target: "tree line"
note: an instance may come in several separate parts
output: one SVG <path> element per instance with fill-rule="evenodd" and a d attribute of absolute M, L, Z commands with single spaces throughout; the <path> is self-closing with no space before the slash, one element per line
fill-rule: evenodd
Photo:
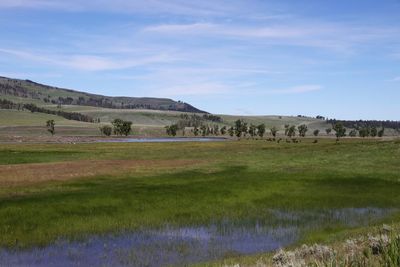
<path fill-rule="evenodd" d="M 263 138 L 267 132 L 266 124 L 253 125 L 255 124 L 250 124 L 241 119 L 235 121 L 234 126 L 228 127 L 226 126 L 201 124 L 200 126 L 196 125 L 192 126 L 192 124 L 178 123 L 170 125 L 165 127 L 166 133 L 170 136 L 176 136 L 179 130 L 182 130 L 182 134 L 185 135 L 185 128 L 190 127 L 194 128 L 191 131 L 194 136 L 207 136 L 212 135 L 216 136 L 221 135 L 228 135 L 232 137 L 237 137 L 238 139 L 247 137 L 256 138 Z M 297 125 L 284 124 L 284 135 L 286 138 L 286 142 L 292 142 L 296 143 L 302 141 L 295 138 L 297 134 L 298 137 L 304 138 L 309 130 L 306 124 Z M 348 136 L 353 137 L 359 136 L 362 137 L 383 137 L 385 130 L 385 128 L 370 127 L 366 126 L 358 129 L 352 129 L 348 134 Z M 329 136 L 333 130 L 338 142 L 341 138 L 347 136 L 347 132 L 347 128 L 342 123 L 338 122 L 338 123 L 333 124 L 331 128 L 326 128 L 324 132 Z M 280 142 L 282 138 L 277 139 L 278 129 L 275 125 L 268 129 L 271 137 L 266 140 L 271 141 L 276 141 Z M 312 135 L 316 138 L 320 135 L 320 129 L 314 129 Z M 315 138 L 314 143 L 319 141 Z"/>
<path fill-rule="evenodd" d="M 91 117 L 90 116 L 75 112 L 69 112 L 58 110 L 52 110 L 41 107 L 39 107 L 34 104 L 29 104 L 15 103 L 11 101 L 3 99 L 1 100 L 0 101 L 0 108 L 3 109 L 30 110 L 33 114 L 35 112 L 48 114 L 60 116 L 69 120 L 73 120 L 92 123 L 96 121 Z"/>
<path fill-rule="evenodd" d="M 368 128 L 372 129 L 373 127 L 378 128 L 391 128 L 400 131 L 400 121 L 394 121 L 388 120 L 384 121 L 374 120 L 342 120 L 330 119 L 326 121 L 333 125 L 340 123 L 345 127 L 354 129 L 359 130 L 363 128 Z"/>

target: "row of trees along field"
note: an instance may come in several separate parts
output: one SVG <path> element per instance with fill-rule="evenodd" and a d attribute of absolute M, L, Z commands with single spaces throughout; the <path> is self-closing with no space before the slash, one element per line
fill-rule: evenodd
<path fill-rule="evenodd" d="M 106 136 L 110 136 L 113 134 L 122 136 L 123 135 L 128 136 L 132 131 L 132 122 L 119 119 L 116 119 L 112 121 L 112 127 L 108 125 L 101 126 L 99 129 L 101 133 L 102 134 Z M 56 125 L 54 120 L 48 120 L 47 119 L 46 124 L 47 131 L 51 133 L 52 136 L 56 133 L 55 129 L 55 125 Z"/>
<path fill-rule="evenodd" d="M 243 120 L 240 119 L 236 121 L 233 127 L 221 126 L 217 124 L 211 125 L 203 124 L 201 123 L 197 124 L 197 119 L 194 124 L 180 121 L 177 123 L 166 127 L 166 133 L 170 136 L 176 136 L 181 129 L 183 135 L 185 135 L 185 131 L 186 127 L 192 127 L 191 131 L 194 136 L 208 136 L 212 135 L 216 136 L 223 135 L 221 136 L 228 135 L 232 137 L 236 136 L 238 138 L 248 137 L 255 138 L 263 138 L 267 131 L 265 124 L 253 125 L 255 124 L 249 124 Z M 357 129 L 352 129 L 347 136 L 354 137 L 358 136 L 363 137 L 383 137 L 385 129 L 383 127 L 379 130 L 375 127 L 364 126 Z M 295 138 L 297 134 L 300 137 L 306 137 L 307 133 L 309 130 L 307 125 L 303 124 L 298 126 L 286 124 L 284 127 L 284 136 L 290 139 Z M 337 139 L 338 140 L 346 135 L 347 130 L 341 122 L 335 124 L 330 128 L 325 129 L 326 135 L 330 135 L 333 130 Z M 274 138 L 270 140 L 275 140 L 278 133 L 278 128 L 274 126 L 269 129 L 269 135 Z M 320 133 L 320 129 L 315 129 L 312 133 L 313 137 L 318 137 Z"/>
<path fill-rule="evenodd" d="M 186 127 L 192 127 L 191 131 L 194 136 L 208 136 L 212 135 L 217 136 L 222 135 L 222 136 L 226 135 L 235 136 L 239 138 L 249 136 L 253 137 L 251 138 L 259 137 L 263 138 L 266 132 L 266 125 L 264 124 L 257 125 L 251 124 L 250 125 L 242 120 L 238 120 L 235 122 L 235 126 L 230 127 L 224 126 L 217 124 L 210 125 L 204 122 L 209 121 L 223 123 L 222 119 L 218 116 L 206 114 L 202 117 L 197 115 L 193 115 L 187 118 L 187 120 L 181 120 L 177 123 L 166 127 L 166 133 L 171 136 L 176 136 L 181 129 L 183 135 L 185 135 L 185 131 Z"/>
<path fill-rule="evenodd" d="M 0 102 L 0 109 L 26 110 L 31 111 L 29 112 L 35 113 L 35 112 L 48 114 L 60 116 L 69 120 L 73 120 L 93 123 L 98 121 L 93 119 L 92 117 L 79 113 L 75 112 L 69 112 L 58 110 L 52 110 L 41 107 L 39 107 L 34 104 L 29 104 L 15 103 L 11 101 L 5 99 L 1 99 Z"/>
<path fill-rule="evenodd" d="M 345 127 L 354 129 L 358 130 L 364 128 L 370 128 L 370 129 L 374 127 L 377 128 L 388 128 L 400 131 L 400 121 L 396 121 L 386 120 L 382 121 L 374 120 L 343 120 L 329 119 L 325 121 L 332 125 L 334 125 L 338 123 L 340 123 Z"/>

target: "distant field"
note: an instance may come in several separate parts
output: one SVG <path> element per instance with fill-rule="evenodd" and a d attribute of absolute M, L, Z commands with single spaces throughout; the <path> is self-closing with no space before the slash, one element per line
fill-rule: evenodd
<path fill-rule="evenodd" d="M 146 110 L 112 109 L 67 105 L 61 107 L 61 109 L 66 111 L 79 112 L 93 117 L 94 118 L 100 118 L 102 122 L 109 122 L 116 118 L 121 118 L 132 121 L 133 124 L 144 125 L 159 125 L 166 126 L 177 122 L 182 114 L 192 114 L 183 112 L 169 111 Z M 331 126 L 324 121 L 313 118 L 307 118 L 291 116 L 250 116 L 228 115 L 219 115 L 223 120 L 224 125 L 232 126 L 236 120 L 241 119 L 249 123 L 258 124 L 265 123 L 268 128 L 273 126 L 277 127 L 282 130 L 285 124 L 297 125 L 304 124 L 308 125 L 311 130 L 316 129 L 324 130 Z M 49 107 L 53 109 L 58 108 L 51 104 Z M 208 122 L 209 124 L 213 124 L 212 122 Z"/>
<path fill-rule="evenodd" d="M 224 115 L 220 115 L 225 122 L 232 125 L 236 120 L 241 118 L 245 121 L 249 123 L 258 124 L 265 123 L 268 129 L 274 126 L 281 130 L 283 130 L 285 124 L 296 125 L 306 124 L 309 129 L 309 134 L 312 135 L 312 130 L 316 129 L 320 129 L 322 134 L 324 134 L 325 129 L 331 127 L 331 125 L 326 123 L 324 120 L 320 120 L 313 118 L 309 118 L 290 116 L 240 116 Z"/>
<path fill-rule="evenodd" d="M 115 110 L 100 108 L 88 108 L 84 107 L 83 109 L 75 106 L 69 106 L 64 109 L 69 110 L 89 115 L 93 117 L 100 117 L 104 121 L 110 121 L 115 118 L 122 117 L 129 119 L 135 123 L 145 125 L 169 125 L 177 122 L 182 114 L 191 114 L 191 113 L 168 111 L 140 110 Z M 285 124 L 295 125 L 306 124 L 312 129 L 324 129 L 331 126 L 324 121 L 313 118 L 306 118 L 291 116 L 251 116 L 229 115 L 224 115 L 216 114 L 223 119 L 222 125 L 233 126 L 236 120 L 241 119 L 250 124 L 260 124 L 265 123 L 268 128 L 274 126 L 278 127 L 279 129 L 283 129 Z M 208 122 L 209 124 L 213 124 L 212 122 Z"/>
<path fill-rule="evenodd" d="M 177 123 L 183 114 L 193 114 L 184 112 L 134 109 L 113 109 L 72 105 L 62 105 L 61 110 L 69 112 L 76 112 L 88 115 L 95 119 L 100 119 L 101 123 L 88 123 L 68 120 L 58 116 L 39 113 L 32 113 L 28 111 L 6 110 L 0 110 L 0 141 L 6 138 L 14 135 L 23 136 L 39 136 L 48 135 L 45 126 L 46 121 L 50 119 L 54 119 L 56 123 L 56 135 L 61 136 L 96 136 L 100 135 L 99 127 L 104 124 L 110 124 L 112 120 L 119 118 L 133 122 L 133 136 L 152 137 L 165 136 L 165 126 Z M 223 123 L 217 123 L 221 126 L 231 127 L 237 119 L 242 119 L 249 124 L 253 124 L 257 125 L 263 123 L 267 126 L 267 137 L 270 128 L 274 126 L 278 128 L 280 136 L 284 134 L 284 124 L 295 125 L 307 124 L 308 128 L 307 136 L 313 136 L 313 132 L 316 128 L 320 130 L 319 136 L 326 136 L 325 129 L 333 127 L 325 121 L 313 118 L 282 116 L 243 116 L 219 115 L 223 119 Z M 399 132 L 392 129 L 385 129 L 385 135 L 390 136 L 398 136 Z M 48 109 L 58 110 L 57 105 L 44 105 Z M 203 122 L 211 126 L 216 124 L 210 121 Z M 185 135 L 193 135 L 188 128 Z M 330 136 L 334 137 L 333 131 Z M 179 130 L 178 135 L 182 134 Z"/>
<path fill-rule="evenodd" d="M 0 127 L 9 126 L 40 126 L 45 125 L 47 120 L 52 119 L 56 121 L 57 125 L 64 126 L 89 127 L 92 127 L 93 124 L 71 120 L 68 120 L 64 118 L 59 116 L 41 113 L 33 113 L 28 111 L 8 110 L 0 110 Z"/>
<path fill-rule="evenodd" d="M 168 111 L 149 110 L 131 109 L 111 109 L 69 105 L 70 106 L 62 106 L 61 110 L 73 112 L 78 112 L 83 114 L 88 115 L 94 118 L 100 118 L 100 122 L 110 122 L 117 118 L 132 121 L 134 125 L 164 126 L 173 124 L 177 122 L 180 118 L 180 114 L 185 114 L 184 112 Z M 52 109 L 56 109 L 56 106 L 51 106 Z"/>

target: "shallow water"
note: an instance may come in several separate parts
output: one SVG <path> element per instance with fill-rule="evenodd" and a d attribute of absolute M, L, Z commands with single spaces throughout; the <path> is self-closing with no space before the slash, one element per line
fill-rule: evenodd
<path fill-rule="evenodd" d="M 391 209 L 364 208 L 331 210 L 292 212 L 273 210 L 267 211 L 272 220 L 250 221 L 225 221 L 208 225 L 198 226 L 177 227 L 166 226 L 161 229 L 148 229 L 116 235 L 93 236 L 81 242 L 69 242 L 60 240 L 47 247 L 16 251 L 4 250 L 0 251 L 0 266 L 131 266 L 150 266 L 183 265 L 220 259 L 228 256 L 243 255 L 272 251 L 294 243 L 306 232 L 324 227 L 339 224 L 349 227 L 368 225 L 377 221 L 392 213 Z"/>
<path fill-rule="evenodd" d="M 210 138 L 202 137 L 171 137 L 169 138 L 131 138 L 111 139 L 107 139 L 99 140 L 96 142 L 109 143 L 114 143 L 114 142 L 118 143 L 122 142 L 131 143 L 159 143 L 180 142 L 215 142 L 226 141 L 227 139 L 222 137 L 218 138 L 219 137 L 208 137 Z"/>

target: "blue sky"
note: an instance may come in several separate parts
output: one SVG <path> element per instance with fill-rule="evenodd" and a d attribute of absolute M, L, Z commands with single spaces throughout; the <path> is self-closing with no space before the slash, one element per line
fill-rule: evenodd
<path fill-rule="evenodd" d="M 101 0 L 93 1 L 71 0 L 0 0 L 0 76 L 28 79 L 52 85 L 108 95 L 146 96 L 165 97 L 181 100 L 213 113 L 253 115 L 269 114 L 294 115 L 301 114 L 310 116 L 321 115 L 343 119 L 385 119 L 400 120 L 400 0 L 332 0 L 328 1 L 314 0 L 207 0 L 197 1 L 175 0 Z"/>

